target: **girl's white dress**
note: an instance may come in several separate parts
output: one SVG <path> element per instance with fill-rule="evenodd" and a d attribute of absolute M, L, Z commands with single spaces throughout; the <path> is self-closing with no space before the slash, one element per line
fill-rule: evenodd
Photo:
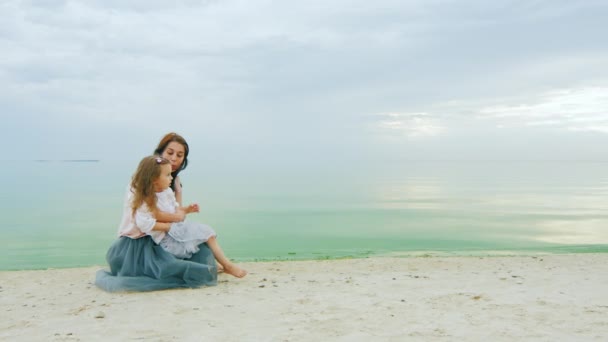
<path fill-rule="evenodd" d="M 205 242 L 210 238 L 216 236 L 216 233 L 210 226 L 196 222 L 184 221 L 171 224 L 171 230 L 161 239 L 159 245 L 168 252 L 179 258 L 187 259 L 199 251 L 199 245 Z M 179 205 L 172 189 L 169 188 L 161 192 L 157 193 L 157 207 L 159 211 L 170 213 L 175 213 Z"/>

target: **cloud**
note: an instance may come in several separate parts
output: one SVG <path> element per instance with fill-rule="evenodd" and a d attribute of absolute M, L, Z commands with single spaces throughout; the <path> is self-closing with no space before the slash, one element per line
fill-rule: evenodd
<path fill-rule="evenodd" d="M 424 111 L 409 113 L 392 112 L 372 115 L 375 134 L 406 138 L 432 137 L 447 134 L 455 130 L 490 130 L 498 128 L 503 129 L 549 129 L 559 132 L 595 132 L 608 133 L 608 87 L 582 87 L 584 88 L 561 89 L 535 94 L 529 94 L 524 98 L 487 98 L 482 101 L 469 101 L 465 100 L 444 102 L 422 107 Z"/>
<path fill-rule="evenodd" d="M 605 131 L 603 121 L 593 121 L 597 114 L 580 114 L 579 121 L 559 116 L 537 117 L 518 124 L 521 117 L 498 117 L 498 111 L 528 110 L 542 102 L 537 96 L 556 89 L 588 89 L 608 85 L 606 48 L 601 36 L 606 6 L 599 2 L 549 2 L 519 3 L 471 1 L 335 1 L 279 2 L 268 0 L 184 1 L 14 1 L 0 2 L 0 51 L 4 52 L 0 61 L 0 107 L 8 130 L 15 131 L 36 122 L 54 122 L 56 126 L 80 125 L 84 136 L 97 134 L 91 130 L 138 125 L 147 130 L 163 130 L 167 125 L 192 131 L 211 140 L 244 137 L 240 143 L 264 141 L 267 146 L 317 147 L 310 150 L 330 150 L 328 144 L 340 144 L 340 150 L 349 150 L 344 141 L 333 137 L 346 137 L 359 150 L 379 135 L 388 139 L 429 144 L 462 129 L 495 127 L 562 128 L 571 132 Z M 45 125 L 41 125 L 39 135 L 43 138 Z"/>
<path fill-rule="evenodd" d="M 512 127 L 531 126 L 576 131 L 592 131 L 608 133 L 608 87 L 592 87 L 587 88 L 558 90 L 540 94 L 526 103 L 514 104 L 502 104 L 481 108 L 478 113 L 478 118 L 482 120 L 489 120 L 495 122 L 498 127 Z"/>
<path fill-rule="evenodd" d="M 382 137 L 403 137 L 411 139 L 430 137 L 434 137 L 443 133 L 445 129 L 442 125 L 439 119 L 430 116 L 426 113 L 388 113 L 384 114 L 375 114 L 374 128 Z"/>

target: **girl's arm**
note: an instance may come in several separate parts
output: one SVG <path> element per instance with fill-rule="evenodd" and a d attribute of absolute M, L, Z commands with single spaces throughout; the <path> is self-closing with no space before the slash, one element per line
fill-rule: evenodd
<path fill-rule="evenodd" d="M 182 205 L 182 190 L 181 181 L 178 175 L 177 177 L 176 175 L 174 183 L 174 188 L 173 190 L 175 194 L 176 199 L 179 204 L 180 208 Z"/>
<path fill-rule="evenodd" d="M 174 223 L 175 222 L 180 222 L 184 220 L 187 212 L 182 208 L 180 207 L 181 208 L 177 208 L 176 213 L 170 213 L 159 211 L 158 210 L 155 214 L 157 221 L 164 222 Z"/>

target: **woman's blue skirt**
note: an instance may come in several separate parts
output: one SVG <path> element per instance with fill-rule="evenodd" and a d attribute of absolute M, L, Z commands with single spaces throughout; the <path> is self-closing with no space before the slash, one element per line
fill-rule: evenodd
<path fill-rule="evenodd" d="M 149 235 L 138 239 L 132 239 L 128 237 L 121 237 L 112 244 L 107 253 L 106 258 L 111 270 L 99 270 L 96 275 L 96 285 L 102 289 L 110 292 L 123 291 L 150 291 L 175 288 L 194 288 L 202 286 L 212 286 L 217 285 L 217 269 L 214 257 L 206 243 L 199 244 L 199 251 L 187 259 L 179 259 L 174 256 L 155 243 Z"/>

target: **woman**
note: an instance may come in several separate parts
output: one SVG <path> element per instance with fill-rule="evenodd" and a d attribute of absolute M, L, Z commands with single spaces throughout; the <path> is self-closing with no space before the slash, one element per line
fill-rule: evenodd
<path fill-rule="evenodd" d="M 170 161 L 171 163 L 173 181 L 171 183 L 170 187 L 173 191 L 180 206 L 183 206 L 182 199 L 182 184 L 178 174 L 188 166 L 189 145 L 183 137 L 176 133 L 172 132 L 165 135 L 160 141 L 157 147 L 154 151 L 154 154 L 158 155 Z M 185 211 L 179 211 L 174 214 L 162 213 L 158 213 L 158 220 L 165 222 L 180 222 L 184 220 L 186 215 Z M 219 263 L 216 270 L 220 273 L 224 272 L 224 268 Z"/>
<path fill-rule="evenodd" d="M 111 270 L 101 270 L 97 272 L 95 284 L 106 291 L 148 291 L 184 287 L 191 288 L 203 286 L 212 286 L 217 284 L 217 266 L 212 252 L 206 243 L 199 244 L 199 251 L 187 259 L 178 259 L 154 242 L 149 235 L 137 234 L 137 229 L 133 218 L 131 204 L 134 195 L 129 185 L 123 206 L 123 216 L 119 229 L 119 238 L 112 244 L 107 253 L 106 258 Z M 176 186 L 180 194 L 178 200 L 181 205 L 181 184 L 176 175 L 187 166 L 188 145 L 182 137 L 174 133 L 170 133 L 163 137 L 157 149 L 161 155 L 167 155 L 175 174 L 172 188 Z M 183 220 L 185 216 L 185 211 L 180 211 L 174 214 L 157 214 L 157 221 L 178 222 Z"/>
<path fill-rule="evenodd" d="M 171 163 L 173 180 L 170 187 L 175 193 L 178 203 L 182 206 L 182 185 L 178 175 L 182 170 L 186 169 L 188 162 L 189 147 L 185 139 L 177 133 L 168 133 L 162 138 L 154 152 L 156 154 L 170 161 Z"/>

